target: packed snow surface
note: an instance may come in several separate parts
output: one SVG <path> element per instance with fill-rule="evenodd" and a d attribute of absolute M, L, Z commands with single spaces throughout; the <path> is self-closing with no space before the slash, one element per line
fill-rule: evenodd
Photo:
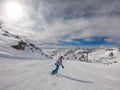
<path fill-rule="evenodd" d="M 120 64 L 105 65 L 103 64 L 83 63 L 85 62 L 75 61 L 65 60 L 63 61 L 63 65 L 66 67 L 63 69 L 60 67 L 58 74 L 54 75 L 49 74 L 51 73 L 51 72 L 54 68 L 54 60 L 27 60 L 21 59 L 23 60 L 17 59 L 10 59 L 0 58 L 0 90 L 120 90 Z"/>

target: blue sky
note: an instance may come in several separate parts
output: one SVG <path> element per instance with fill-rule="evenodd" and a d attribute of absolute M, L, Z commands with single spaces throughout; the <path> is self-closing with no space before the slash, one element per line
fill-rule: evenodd
<path fill-rule="evenodd" d="M 42 46 L 68 46 L 97 47 L 102 45 L 111 46 L 115 46 L 120 47 L 120 0 L 0 0 L 0 19 L 2 20 L 3 24 L 3 28 L 8 30 L 12 33 L 20 35 L 25 37 L 32 42 L 33 42 Z M 11 18 L 9 14 L 12 14 L 6 12 L 8 8 L 6 8 L 10 6 L 10 3 L 15 3 L 19 4 L 21 12 L 17 17 L 16 13 L 11 11 L 13 16 Z"/>

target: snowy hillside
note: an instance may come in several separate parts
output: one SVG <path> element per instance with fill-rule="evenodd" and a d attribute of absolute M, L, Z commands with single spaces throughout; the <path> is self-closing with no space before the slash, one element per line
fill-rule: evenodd
<path fill-rule="evenodd" d="M 1 42 L 0 47 L 1 45 L 0 52 L 0 56 L 2 57 L 15 58 L 13 57 L 22 58 L 28 58 L 45 59 L 56 59 L 60 56 L 63 55 L 65 60 L 76 60 L 88 62 L 97 63 L 111 64 L 112 63 L 119 63 L 120 61 L 120 50 L 116 48 L 101 47 L 99 48 L 90 49 L 89 47 L 89 49 L 85 48 L 87 49 L 79 48 L 66 48 L 68 49 L 64 48 L 39 48 L 34 45 L 34 43 L 30 43 L 30 41 L 29 41 L 24 37 L 17 35 L 12 34 L 9 32 L 5 30 L 4 31 L 1 27 L 0 32 L 0 44 Z M 112 55 L 114 56 L 110 56 L 110 53 L 114 54 Z M 16 52 L 18 53 L 20 54 L 16 54 Z M 20 47 L 21 45 L 21 49 Z"/>
<path fill-rule="evenodd" d="M 22 59 L 22 58 L 26 59 L 24 58 L 28 59 L 26 58 L 31 59 L 36 59 L 34 58 L 39 59 L 46 59 L 44 60 L 48 59 L 52 59 L 52 57 L 50 57 L 39 48 L 37 47 L 33 44 L 29 42 L 24 40 L 26 38 L 21 37 L 17 35 L 12 34 L 7 31 L 0 29 L 0 57 L 11 58 L 18 58 Z M 18 43 L 22 43 L 21 42 L 26 44 L 24 45 L 25 44 L 21 45 Z M 14 48 L 12 47 L 17 47 L 17 48 L 18 49 Z M 20 46 L 19 49 L 18 46 L 19 46 Z"/>
<path fill-rule="evenodd" d="M 10 59 L 5 59 L 0 58 L 0 90 L 119 90 L 120 88 L 120 64 L 105 65 L 101 64 L 94 64 L 81 62 L 75 61 L 64 60 L 63 63 L 65 67 L 63 70 L 60 66 L 60 68 L 59 73 L 55 75 L 50 75 L 50 73 L 54 68 L 54 61 L 52 60 L 22 60 L 22 61 L 18 59 L 14 60 Z"/>
<path fill-rule="evenodd" d="M 88 62 L 97 63 L 109 64 L 116 63 L 120 63 L 120 50 L 117 48 L 113 48 L 101 47 L 103 48 L 99 47 L 101 48 L 89 49 L 76 48 L 68 50 L 68 52 L 64 55 L 66 60 L 76 60 Z M 113 56 L 110 55 L 111 53 L 112 55 Z"/>
<path fill-rule="evenodd" d="M 98 49 L 89 54 L 89 60 L 91 60 L 93 62 L 103 63 L 106 64 L 119 63 L 120 63 L 120 50 L 116 48 L 103 48 L 101 49 L 102 48 Z M 112 57 L 111 55 L 112 53 Z"/>
<path fill-rule="evenodd" d="M 110 48 L 106 47 L 94 48 L 95 49 L 89 48 L 90 49 L 84 48 L 86 49 L 80 48 L 43 48 L 39 47 L 39 48 L 29 41 L 24 37 L 17 35 L 12 34 L 7 31 L 0 29 L 0 57 L 13 58 L 18 58 L 38 59 L 50 59 L 48 60 L 52 59 L 56 60 L 59 56 L 63 55 L 65 60 L 76 60 L 88 62 L 97 63 L 109 64 L 116 63 L 120 63 L 120 50 L 117 48 Z M 112 56 L 110 55 L 112 52 Z"/>
<path fill-rule="evenodd" d="M 56 59 L 60 56 L 64 56 L 68 51 L 70 49 L 66 48 L 68 49 L 64 48 L 42 48 L 43 51 L 54 59 Z"/>

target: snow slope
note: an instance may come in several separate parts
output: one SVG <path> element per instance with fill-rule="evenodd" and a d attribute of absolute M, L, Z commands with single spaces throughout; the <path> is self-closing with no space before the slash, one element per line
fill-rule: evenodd
<path fill-rule="evenodd" d="M 54 60 L 23 60 L 15 59 L 17 60 L 6 59 L 0 58 L 0 90 L 120 90 L 120 64 L 105 65 L 101 64 L 85 63 L 77 61 L 71 61 L 67 60 L 66 62 L 64 59 L 63 63 L 65 67 L 65 69 L 60 69 L 58 74 L 52 76 L 50 73 L 54 68 Z"/>
<path fill-rule="evenodd" d="M 17 42 L 23 39 L 21 39 L 22 37 L 15 35 L 12 34 L 7 31 L 0 29 L 0 57 L 8 58 L 17 59 L 15 58 L 19 59 L 17 58 L 22 59 L 41 59 L 44 60 L 42 59 L 47 60 L 51 59 L 48 57 L 47 56 L 41 49 L 38 50 L 33 47 L 29 45 L 26 46 L 25 50 L 18 50 L 11 47 L 11 45 L 15 45 L 19 43 Z M 34 51 L 33 53 L 30 49 L 31 47 Z"/>

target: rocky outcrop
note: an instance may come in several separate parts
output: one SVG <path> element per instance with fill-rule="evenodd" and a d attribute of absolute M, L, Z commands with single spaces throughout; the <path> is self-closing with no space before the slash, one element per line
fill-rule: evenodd
<path fill-rule="evenodd" d="M 19 44 L 10 46 L 12 47 L 19 50 L 24 50 L 26 45 L 28 45 L 26 43 L 22 41 L 18 41 L 18 43 Z"/>

